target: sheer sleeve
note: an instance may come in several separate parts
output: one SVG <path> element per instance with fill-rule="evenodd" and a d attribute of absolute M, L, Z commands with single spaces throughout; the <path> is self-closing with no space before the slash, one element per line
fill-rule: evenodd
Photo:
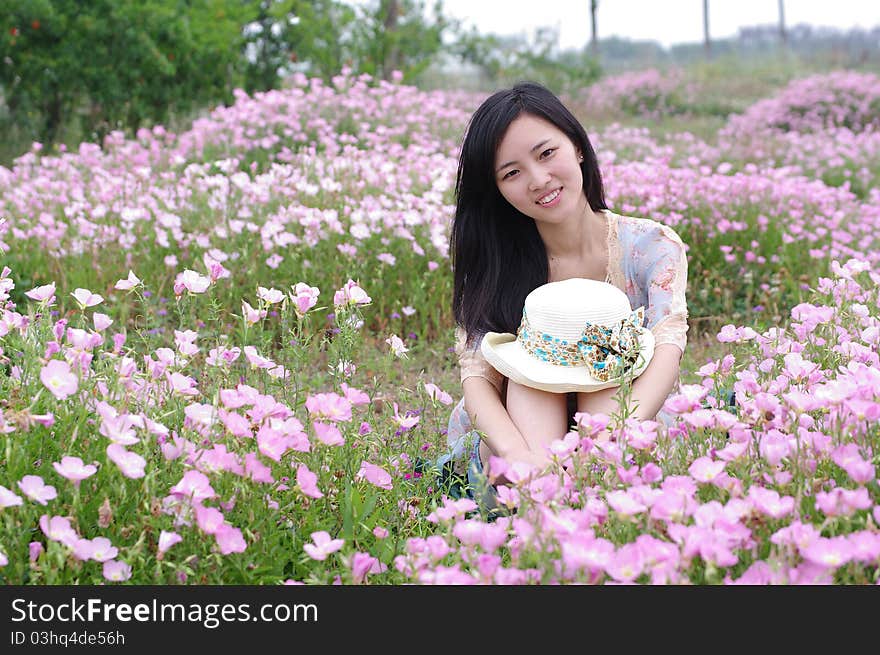
<path fill-rule="evenodd" d="M 455 331 L 456 342 L 455 347 L 455 352 L 458 357 L 461 378 L 461 382 L 470 377 L 481 377 L 486 379 L 500 392 L 502 387 L 503 377 L 495 368 L 491 366 L 482 354 L 480 347 L 481 338 L 471 345 L 467 345 L 467 336 L 465 330 L 459 326 Z"/>
<path fill-rule="evenodd" d="M 647 245 L 647 250 L 653 250 L 653 256 L 645 258 L 651 263 L 646 272 L 645 287 L 647 291 L 648 305 L 646 309 L 646 324 L 653 334 L 657 345 L 668 343 L 678 346 L 683 352 L 687 343 L 688 315 L 685 293 L 687 284 L 687 265 L 686 248 L 678 235 L 669 226 L 661 225 L 659 230 L 652 235 L 654 242 Z"/>

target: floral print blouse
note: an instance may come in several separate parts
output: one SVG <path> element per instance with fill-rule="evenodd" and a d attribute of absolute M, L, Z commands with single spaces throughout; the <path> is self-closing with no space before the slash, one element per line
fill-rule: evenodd
<path fill-rule="evenodd" d="M 688 316 L 685 295 L 687 276 L 686 246 L 672 229 L 654 220 L 619 215 L 609 210 L 603 210 L 608 222 L 608 267 L 605 280 L 625 292 L 633 309 L 645 307 L 645 325 L 654 335 L 656 345 L 672 343 L 684 351 L 686 345 L 687 321 Z M 467 346 L 465 331 L 460 326 L 456 330 L 456 352 L 458 356 L 462 383 L 466 378 L 475 376 L 487 379 L 500 391 L 503 378 L 485 359 L 480 350 L 481 338 Z"/>

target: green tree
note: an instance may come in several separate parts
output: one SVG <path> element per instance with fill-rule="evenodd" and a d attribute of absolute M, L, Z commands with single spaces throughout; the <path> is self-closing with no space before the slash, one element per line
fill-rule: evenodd
<path fill-rule="evenodd" d="M 510 84 L 520 80 L 528 79 L 540 82 L 557 93 L 572 92 L 589 85 L 601 76 L 601 67 L 588 47 L 579 50 L 573 49 L 558 51 L 558 32 L 550 27 L 536 30 L 533 40 L 528 41 L 520 37 L 501 37 L 491 34 L 485 36 L 472 29 L 468 32 L 461 32 L 453 47 L 455 54 L 465 61 L 477 66 L 482 72 L 489 86 L 494 87 Z"/>
<path fill-rule="evenodd" d="M 230 99 L 232 89 L 241 79 L 242 26 L 256 15 L 256 2 L 216 2 L 209 0 L 5 0 L 0 37 L 0 85 L 11 123 L 24 126 L 38 139 L 51 144 L 59 139 L 62 127 L 77 119 L 85 136 L 101 140 L 108 130 L 137 127 L 148 121 L 163 122 L 174 112 L 185 112 L 206 103 Z"/>
<path fill-rule="evenodd" d="M 246 44 L 245 55 L 248 60 L 246 86 L 247 91 L 264 90 L 277 87 L 281 77 L 292 69 L 304 70 L 310 75 L 328 80 L 339 72 L 344 65 L 351 65 L 354 54 L 354 26 L 358 17 L 354 8 L 339 0 L 262 0 L 259 4 L 256 18 L 246 29 Z"/>
<path fill-rule="evenodd" d="M 389 79 L 395 70 L 402 71 L 405 81 L 411 81 L 431 63 L 443 47 L 443 34 L 455 26 L 455 22 L 443 15 L 442 1 L 437 0 L 428 13 L 424 0 L 377 0 L 361 10 L 355 29 L 355 58 L 359 70 L 384 79 Z"/>
<path fill-rule="evenodd" d="M 393 71 L 400 70 L 410 82 L 433 61 L 443 46 L 443 35 L 455 28 L 455 23 L 443 15 L 441 2 L 436 2 L 429 12 L 424 0 L 374 0 L 367 4 L 352 4 L 339 0 L 262 0 L 258 4 L 257 17 L 246 29 L 247 38 L 246 56 L 248 60 L 247 90 L 263 90 L 277 86 L 280 77 L 292 69 L 302 70 L 308 74 L 328 80 L 347 67 L 358 73 L 368 73 L 378 78 L 389 79 Z"/>

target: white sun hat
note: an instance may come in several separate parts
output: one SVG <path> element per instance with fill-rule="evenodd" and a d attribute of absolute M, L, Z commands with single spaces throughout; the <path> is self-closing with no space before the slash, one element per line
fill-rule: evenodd
<path fill-rule="evenodd" d="M 644 307 L 633 310 L 625 293 L 611 284 L 589 279 L 574 278 L 545 284 L 533 290 L 525 299 L 522 322 L 516 334 L 488 332 L 482 340 L 481 351 L 489 363 L 504 376 L 522 385 L 554 393 L 595 391 L 620 385 L 626 376 L 634 378 L 643 372 L 652 358 L 655 344 L 653 334 L 643 326 Z"/>

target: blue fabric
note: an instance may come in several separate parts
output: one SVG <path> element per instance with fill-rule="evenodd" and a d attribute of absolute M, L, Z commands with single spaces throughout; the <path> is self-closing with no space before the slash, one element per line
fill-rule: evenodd
<path fill-rule="evenodd" d="M 480 440 L 476 439 L 467 468 L 467 495 L 476 502 L 482 514 L 492 516 L 497 515 L 498 511 L 497 500 L 497 491 L 494 486 L 490 484 L 485 474 L 480 456 Z"/>
<path fill-rule="evenodd" d="M 480 514 L 492 521 L 500 514 L 496 499 L 497 492 L 494 486 L 490 484 L 485 474 L 480 456 L 480 438 L 474 430 L 459 438 L 449 450 L 432 462 L 417 461 L 417 469 L 423 471 L 430 468 L 435 475 L 439 493 L 455 498 L 469 498 L 477 504 Z M 462 465 L 466 457 L 466 465 L 462 471 Z"/>

